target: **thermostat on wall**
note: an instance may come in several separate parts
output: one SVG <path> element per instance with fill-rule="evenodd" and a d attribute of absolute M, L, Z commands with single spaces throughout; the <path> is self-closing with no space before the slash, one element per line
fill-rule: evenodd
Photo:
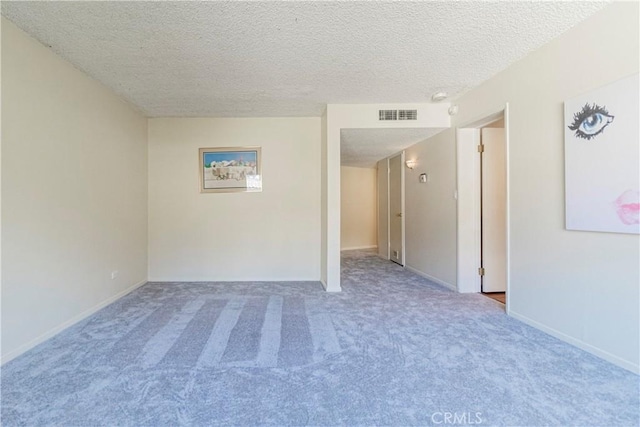
<path fill-rule="evenodd" d="M 426 183 L 427 181 L 427 174 L 425 173 L 423 173 L 419 175 L 419 182 L 422 183 Z"/>

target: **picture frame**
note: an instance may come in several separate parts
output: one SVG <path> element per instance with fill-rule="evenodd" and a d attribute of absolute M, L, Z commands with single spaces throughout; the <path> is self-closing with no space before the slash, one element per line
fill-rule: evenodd
<path fill-rule="evenodd" d="M 640 155 L 640 75 L 637 73 L 564 101 L 565 181 L 565 228 L 569 230 L 640 234 L 640 190 L 639 186 L 640 166 L 638 162 Z"/>
<path fill-rule="evenodd" d="M 261 147 L 210 147 L 208 148 L 199 148 L 199 161 L 200 193 L 253 192 L 262 192 Z"/>

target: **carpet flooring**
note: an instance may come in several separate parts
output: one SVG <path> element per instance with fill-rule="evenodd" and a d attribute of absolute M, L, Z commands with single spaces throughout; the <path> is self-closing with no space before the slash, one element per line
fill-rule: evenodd
<path fill-rule="evenodd" d="M 149 283 L 2 367 L 2 426 L 73 426 L 284 425 L 347 426 L 382 425 L 639 426 L 639 377 L 506 316 L 502 305 L 484 296 L 454 293 L 363 250 L 342 253 L 343 293 L 326 294 L 319 283 Z"/>

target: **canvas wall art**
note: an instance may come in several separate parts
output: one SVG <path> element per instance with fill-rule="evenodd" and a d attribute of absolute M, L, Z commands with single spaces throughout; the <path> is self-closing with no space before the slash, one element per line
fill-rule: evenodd
<path fill-rule="evenodd" d="M 639 74 L 631 76 L 566 101 L 564 105 L 566 224 L 567 230 L 578 230 L 640 234 L 640 117 Z"/>
<path fill-rule="evenodd" d="M 219 192 L 253 192 L 262 190 L 261 159 L 261 147 L 243 147 L 241 148 L 199 148 L 200 189 L 202 193 Z"/>

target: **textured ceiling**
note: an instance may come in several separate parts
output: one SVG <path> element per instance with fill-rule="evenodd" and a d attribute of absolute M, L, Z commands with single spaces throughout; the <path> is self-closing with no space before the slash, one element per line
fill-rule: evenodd
<path fill-rule="evenodd" d="M 364 167 L 371 168 L 376 166 L 377 161 L 399 152 L 412 145 L 428 138 L 444 130 L 439 128 L 393 128 L 389 129 L 341 129 L 341 163 L 343 166 Z"/>
<path fill-rule="evenodd" d="M 477 85 L 601 8 L 605 3 L 565 2 L 323 2 L 141 2 L 99 1 L 71 2 L 61 1 L 27 2 L 2 1 L 2 14 L 79 68 L 111 88 L 151 117 L 166 116 L 319 116 L 327 103 L 389 103 L 428 102 L 432 93 L 440 89 L 458 95 Z"/>
<path fill-rule="evenodd" d="M 327 104 L 429 102 L 432 93 L 445 90 L 455 97 L 484 81 L 601 8 L 605 2 L 372 2 L 239 2 L 145 2 L 101 1 L 68 2 L 64 1 L 1 1 L 2 14 L 63 57 L 125 98 L 150 117 L 233 117 L 320 116 Z M 406 129 L 372 130 L 355 129 L 342 131 L 342 165 L 373 167 L 377 161 L 437 133 L 441 129 Z"/>

